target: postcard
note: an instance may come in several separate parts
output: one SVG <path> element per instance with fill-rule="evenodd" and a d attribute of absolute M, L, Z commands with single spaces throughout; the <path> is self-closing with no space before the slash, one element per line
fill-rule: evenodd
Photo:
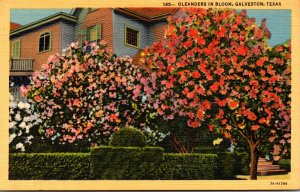
<path fill-rule="evenodd" d="M 2 96 L 0 113 L 1 131 L 0 190 L 292 190 L 299 189 L 299 133 L 297 120 L 299 115 L 299 62 L 300 2 L 296 0 L 224 1 L 207 0 L 199 1 L 150 1 L 73 1 L 1 0 L 0 47 Z"/>

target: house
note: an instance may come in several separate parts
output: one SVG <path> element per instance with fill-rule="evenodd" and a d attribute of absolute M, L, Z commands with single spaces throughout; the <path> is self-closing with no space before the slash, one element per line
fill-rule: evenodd
<path fill-rule="evenodd" d="M 140 51 L 147 46 L 151 45 L 154 41 L 162 40 L 164 36 L 164 32 L 167 27 L 167 17 L 171 15 L 177 16 L 183 13 L 177 8 L 82 8 L 74 8 L 69 15 L 61 12 L 47 17 L 23 26 L 11 27 L 10 38 L 10 54 L 11 58 L 10 63 L 10 80 L 14 84 L 10 91 L 16 96 L 18 90 L 21 85 L 28 85 L 30 81 L 28 77 L 32 75 L 33 71 L 40 70 L 40 67 L 46 62 L 48 57 L 58 52 L 67 47 L 68 43 L 78 40 L 81 46 L 85 40 L 92 42 L 98 42 L 102 39 L 107 41 L 109 50 L 118 56 L 129 55 L 135 58 L 134 62 L 138 60 Z"/>
<path fill-rule="evenodd" d="M 45 18 L 44 18 L 32 23 L 17 28 L 10 31 L 10 74 L 9 72 L 11 85 L 10 91 L 16 99 L 22 99 L 19 92 L 19 87 L 22 85 L 28 85 L 30 81 L 29 77 L 44 64 L 49 56 L 61 51 L 69 42 L 73 41 L 74 33 L 73 29 L 77 21 L 77 18 L 69 14 L 63 13 L 58 13 Z"/>

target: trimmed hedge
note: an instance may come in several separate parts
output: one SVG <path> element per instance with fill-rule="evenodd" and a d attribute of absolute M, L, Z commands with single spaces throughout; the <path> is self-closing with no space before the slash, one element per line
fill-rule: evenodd
<path fill-rule="evenodd" d="M 236 169 L 235 171 L 235 167 L 236 163 L 235 155 L 232 153 L 225 152 L 221 153 L 218 153 L 218 158 L 217 175 L 217 179 L 234 179 Z"/>
<path fill-rule="evenodd" d="M 228 152 L 224 152 L 224 149 L 221 149 L 216 147 L 212 147 L 210 146 L 206 147 L 200 146 L 202 147 L 197 147 L 195 148 L 195 152 L 203 154 L 217 154 L 219 158 L 218 160 L 219 164 L 218 171 L 219 175 L 219 178 L 228 179 L 232 179 L 232 176 L 237 175 L 248 175 L 249 173 L 250 156 L 248 153 L 244 152 L 233 152 L 235 153 Z"/>
<path fill-rule="evenodd" d="M 136 147 L 142 147 L 146 146 L 146 138 L 144 134 L 139 130 L 135 128 L 131 127 L 124 127 L 113 133 L 110 139 L 109 144 L 110 146 L 121 147 L 127 147 L 131 146 Z"/>
<path fill-rule="evenodd" d="M 248 175 L 249 173 L 250 155 L 249 157 L 248 153 L 242 152 L 244 153 L 236 153 L 224 152 L 222 153 L 218 153 L 218 168 L 217 175 L 218 179 L 235 179 L 235 175 Z"/>
<path fill-rule="evenodd" d="M 67 145 L 68 144 L 62 145 L 58 145 L 52 144 L 48 142 L 41 140 L 42 141 L 32 143 L 26 151 L 25 153 L 60 153 L 64 152 L 73 153 L 78 152 L 83 153 L 87 153 L 91 150 L 90 149 L 89 147 L 79 146 L 75 146 L 71 144 Z"/>
<path fill-rule="evenodd" d="M 91 172 L 94 179 L 118 179 L 123 180 L 128 179 L 151 179 L 152 175 L 155 170 L 157 165 L 162 158 L 163 154 L 163 149 L 159 147 L 113 147 L 109 146 L 107 147 L 97 147 L 91 149 Z"/>
<path fill-rule="evenodd" d="M 64 180 L 68 179 L 72 180 L 83 180 L 90 179 L 90 153 L 16 153 L 14 154 L 10 154 L 9 159 L 9 179 L 14 180 L 18 179 L 25 180 L 41 180 L 45 179 L 48 180 Z"/>
<path fill-rule="evenodd" d="M 250 163 L 250 154 L 249 154 L 245 152 L 235 152 L 234 154 L 233 152 L 235 159 L 234 170 L 234 175 L 248 175 L 250 171 L 249 165 Z"/>
<path fill-rule="evenodd" d="M 132 147 L 98 147 L 91 150 L 92 160 L 91 170 L 94 177 L 94 179 L 128 179 L 126 180 L 135 179 L 141 180 L 146 179 L 153 179 L 170 180 L 175 179 L 177 180 L 204 179 L 208 180 L 217 178 L 216 174 L 217 166 L 217 155 L 211 154 L 163 154 L 163 149 L 156 147 L 146 147 L 142 148 Z"/>
<path fill-rule="evenodd" d="M 183 154 L 163 153 L 163 149 L 158 147 L 109 147 L 96 147 L 91 149 L 91 153 L 22 153 L 10 154 L 9 165 L 9 179 L 36 180 L 49 180 L 53 179 L 58 180 L 71 180 L 102 179 L 113 180 L 111 179 L 126 180 L 142 180 L 146 179 L 151 180 L 201 180 L 224 179 L 233 179 L 236 174 L 247 174 L 244 171 L 249 169 L 249 159 L 246 153 L 229 153 L 207 154 Z"/>
<path fill-rule="evenodd" d="M 156 174 L 155 174 L 153 179 L 172 180 L 209 180 L 216 179 L 217 159 L 218 159 L 217 155 L 211 154 L 164 154 L 163 159 L 160 163 L 157 168 Z"/>

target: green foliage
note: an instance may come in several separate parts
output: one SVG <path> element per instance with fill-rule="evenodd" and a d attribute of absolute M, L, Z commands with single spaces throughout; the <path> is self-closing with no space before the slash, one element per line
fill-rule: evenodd
<path fill-rule="evenodd" d="M 286 171 L 291 171 L 291 160 L 289 159 L 281 159 L 278 161 L 278 165 L 279 164 L 281 168 L 288 170 Z"/>
<path fill-rule="evenodd" d="M 222 153 L 218 153 L 218 159 L 217 174 L 217 178 L 220 179 L 233 179 L 235 175 L 234 174 L 235 170 L 234 165 L 235 167 L 236 160 L 233 153 L 223 152 Z"/>
<path fill-rule="evenodd" d="M 144 180 L 142 179 L 163 180 L 169 180 L 210 179 L 218 179 L 217 174 L 218 156 L 214 154 L 163 154 L 163 149 L 156 147 L 146 147 L 142 148 L 132 147 L 98 147 L 91 149 L 92 160 L 91 171 L 92 171 L 93 179 L 128 179 L 130 180 L 135 179 Z"/>
<path fill-rule="evenodd" d="M 108 146 L 104 147 L 98 147 L 92 148 L 90 153 L 22 153 L 10 154 L 9 165 L 9 179 L 16 180 L 16 179 L 27 180 L 49 180 L 53 179 L 60 180 L 68 180 L 72 179 L 77 180 L 97 179 L 108 180 L 176 180 L 202 180 L 225 179 L 234 179 L 235 174 L 247 174 L 243 172 L 245 168 L 249 169 L 249 160 L 244 153 L 229 153 L 207 154 L 179 154 L 169 153 L 163 154 L 163 149 L 158 147 L 117 147 Z"/>
<path fill-rule="evenodd" d="M 160 179 L 167 180 L 171 179 L 178 180 L 195 180 L 199 179 L 204 180 L 209 180 L 216 179 L 217 161 L 217 155 L 211 154 L 173 154 L 164 154 L 163 159 L 158 166 L 154 179 Z"/>
<path fill-rule="evenodd" d="M 118 147 L 124 146 L 122 147 L 129 146 L 142 147 L 146 146 L 146 138 L 144 134 L 139 130 L 135 128 L 131 127 L 125 127 L 113 133 L 109 143 L 110 146 L 120 146 Z"/>
<path fill-rule="evenodd" d="M 250 158 L 249 154 L 245 152 L 236 152 L 232 153 L 228 152 L 224 152 L 224 150 L 214 146 L 208 147 L 200 146 L 202 147 L 196 147 L 195 149 L 195 153 L 208 154 L 214 154 L 218 155 L 218 177 L 221 178 L 231 179 L 235 175 L 247 175 L 249 174 L 249 170 Z"/>
<path fill-rule="evenodd" d="M 83 180 L 90 179 L 90 153 L 29 153 L 16 153 L 14 154 L 10 154 L 9 159 L 9 179 L 14 180 L 20 179 L 23 180 L 67 180 L 71 179 L 76 180 Z"/>
<path fill-rule="evenodd" d="M 158 147 L 145 147 L 141 148 L 137 147 L 112 147 L 99 147 L 91 149 L 91 171 L 94 179 L 151 179 L 152 175 L 162 158 L 163 154 L 163 149 Z"/>
<path fill-rule="evenodd" d="M 52 143 L 48 140 L 43 139 L 42 140 L 41 135 L 35 134 L 35 136 L 32 141 L 32 144 L 27 148 L 26 153 L 46 153 L 65 152 L 89 152 L 90 148 L 86 145 L 71 144 L 67 143 L 62 145 L 63 144 L 60 145 L 56 143 Z"/>
<path fill-rule="evenodd" d="M 234 154 L 235 158 L 235 162 L 234 167 L 235 171 L 234 172 L 235 175 L 248 175 L 249 173 L 250 156 L 248 153 L 244 152 L 235 152 Z"/>
<path fill-rule="evenodd" d="M 212 154 L 210 153 L 214 154 L 220 152 L 220 149 L 216 146 L 198 146 L 200 147 L 195 147 L 194 153 L 195 151 L 195 153 L 208 154 Z"/>
<path fill-rule="evenodd" d="M 26 152 L 27 153 L 46 153 L 65 152 L 82 152 L 84 153 L 89 152 L 89 147 L 84 146 L 80 146 L 68 144 L 61 145 L 55 144 L 50 143 L 46 141 L 42 141 L 38 143 L 37 142 L 32 144 L 28 149 Z"/>

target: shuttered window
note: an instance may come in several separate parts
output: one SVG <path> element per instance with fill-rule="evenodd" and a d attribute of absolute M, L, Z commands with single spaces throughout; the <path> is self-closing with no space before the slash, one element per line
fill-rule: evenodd
<path fill-rule="evenodd" d="M 15 60 L 16 59 L 20 58 L 21 47 L 21 43 L 20 39 L 13 41 L 12 44 L 12 56 Z"/>
<path fill-rule="evenodd" d="M 49 32 L 44 32 L 46 33 L 42 33 L 39 38 L 39 52 L 42 52 L 51 50 L 51 33 Z"/>
<path fill-rule="evenodd" d="M 101 36 L 101 25 L 99 24 L 92 26 L 88 28 L 87 29 L 87 40 L 90 42 L 96 42 L 96 43 L 100 42 Z"/>

